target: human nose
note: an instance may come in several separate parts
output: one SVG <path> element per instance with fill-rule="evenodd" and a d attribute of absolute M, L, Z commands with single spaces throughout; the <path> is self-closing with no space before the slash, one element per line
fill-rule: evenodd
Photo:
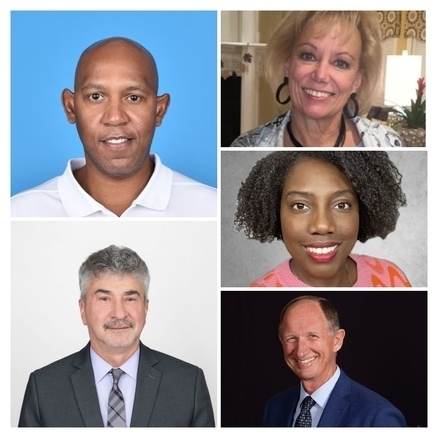
<path fill-rule="evenodd" d="M 123 300 L 113 300 L 111 312 L 111 316 L 116 319 L 121 319 L 126 318 L 127 314 Z"/>
<path fill-rule="evenodd" d="M 335 225 L 333 219 L 332 215 L 330 210 L 325 208 L 318 208 L 313 211 L 310 219 L 309 228 L 309 232 L 312 234 L 328 234 L 334 232 Z"/>
<path fill-rule="evenodd" d="M 313 79 L 318 82 L 326 82 L 328 81 L 329 73 L 329 63 L 325 60 L 321 60 L 315 64 L 315 69 L 313 73 Z"/>
<path fill-rule="evenodd" d="M 129 119 L 124 107 L 123 103 L 117 100 L 110 100 L 107 104 L 102 118 L 102 122 L 107 125 L 111 125 L 116 126 L 121 125 L 127 123 Z"/>
<path fill-rule="evenodd" d="M 308 344 L 306 339 L 302 338 L 297 340 L 295 350 L 297 357 L 305 357 L 307 353 L 308 349 Z"/>

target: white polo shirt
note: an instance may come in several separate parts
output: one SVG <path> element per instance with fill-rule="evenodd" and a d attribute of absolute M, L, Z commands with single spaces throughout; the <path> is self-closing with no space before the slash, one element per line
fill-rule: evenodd
<path fill-rule="evenodd" d="M 215 217 L 217 213 L 217 190 L 178 173 L 163 165 L 158 155 L 153 154 L 152 158 L 155 163 L 154 171 L 147 185 L 121 217 Z M 17 194 L 11 198 L 11 217 L 118 217 L 96 201 L 87 193 L 83 189 L 74 178 L 73 171 L 85 165 L 85 158 L 70 160 L 63 175 L 54 178 L 36 187 Z"/>

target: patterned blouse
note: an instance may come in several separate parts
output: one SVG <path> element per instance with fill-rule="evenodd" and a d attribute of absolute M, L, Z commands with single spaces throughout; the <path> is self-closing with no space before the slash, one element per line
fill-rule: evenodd
<path fill-rule="evenodd" d="M 291 117 L 290 109 L 288 112 L 275 118 L 275 119 L 264 125 L 258 127 L 238 137 L 229 147 L 283 147 L 283 141 L 285 128 Z M 358 116 L 350 120 L 355 124 L 362 140 L 357 147 L 401 147 L 405 146 L 400 136 L 392 129 L 387 126 L 363 117 Z"/>

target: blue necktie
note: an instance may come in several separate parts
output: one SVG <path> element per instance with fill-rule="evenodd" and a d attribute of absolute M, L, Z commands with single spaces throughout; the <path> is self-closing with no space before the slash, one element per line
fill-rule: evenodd
<path fill-rule="evenodd" d="M 302 402 L 301 405 L 301 411 L 296 420 L 294 427 L 312 427 L 312 419 L 310 411 L 311 407 L 316 403 L 310 396 L 306 396 Z"/>

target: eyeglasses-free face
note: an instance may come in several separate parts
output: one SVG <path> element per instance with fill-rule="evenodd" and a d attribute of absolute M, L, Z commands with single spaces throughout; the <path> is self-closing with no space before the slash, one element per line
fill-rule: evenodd
<path fill-rule="evenodd" d="M 293 273 L 302 281 L 311 286 L 345 286 L 350 287 L 355 282 L 357 275 L 355 263 L 348 257 L 356 243 L 359 229 L 359 203 L 352 185 L 345 175 L 333 164 L 316 159 L 306 158 L 295 164 L 286 177 L 281 199 L 280 214 L 283 241 L 292 258 L 290 266 Z"/>

